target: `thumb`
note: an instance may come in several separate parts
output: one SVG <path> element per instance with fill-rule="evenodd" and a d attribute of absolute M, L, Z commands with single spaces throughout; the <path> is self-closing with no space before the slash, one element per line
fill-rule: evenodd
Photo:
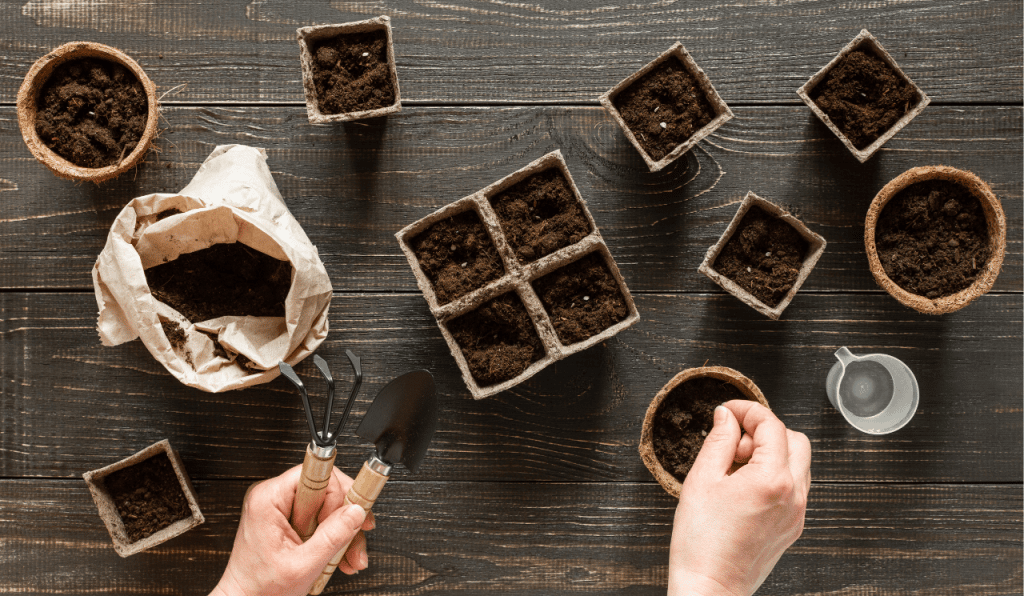
<path fill-rule="evenodd" d="M 723 405 L 719 405 L 714 412 L 714 425 L 705 440 L 696 458 L 690 473 L 709 478 L 725 477 L 734 461 L 741 436 L 741 429 L 733 413 Z"/>
<path fill-rule="evenodd" d="M 309 558 L 318 561 L 319 568 L 323 568 L 341 549 L 347 547 L 358 533 L 366 517 L 366 511 L 359 505 L 352 504 L 345 507 L 337 509 L 320 524 L 311 538 L 302 545 L 301 549 L 307 551 Z"/>

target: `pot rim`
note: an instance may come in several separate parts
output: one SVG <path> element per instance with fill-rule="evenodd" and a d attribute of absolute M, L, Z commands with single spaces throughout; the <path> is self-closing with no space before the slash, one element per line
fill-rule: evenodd
<path fill-rule="evenodd" d="M 902 304 L 924 314 L 940 315 L 955 312 L 989 291 L 993 286 L 1002 266 L 1006 248 L 1006 217 L 1000 202 L 987 183 L 972 172 L 947 166 L 919 166 L 906 171 L 890 181 L 879 191 L 870 204 L 865 220 L 864 242 L 870 270 L 877 284 Z M 909 292 L 898 285 L 886 274 L 879 260 L 875 243 L 875 229 L 881 212 L 891 199 L 902 190 L 916 183 L 937 179 L 957 183 L 969 190 L 981 203 L 988 225 L 990 256 L 983 270 L 969 287 L 950 295 L 932 299 Z"/>
<path fill-rule="evenodd" d="M 135 166 L 143 159 L 157 133 L 159 114 L 155 85 L 137 62 L 117 48 L 94 42 L 77 41 L 63 44 L 37 60 L 30 68 L 19 89 L 16 102 L 19 125 L 23 139 L 33 156 L 60 178 L 99 183 L 116 177 Z M 38 94 L 56 67 L 69 61 L 86 58 L 98 58 L 117 63 L 127 68 L 142 83 L 148 102 L 146 126 L 140 139 L 134 150 L 117 163 L 99 168 L 88 168 L 77 165 L 54 152 L 39 137 L 35 128 Z"/>

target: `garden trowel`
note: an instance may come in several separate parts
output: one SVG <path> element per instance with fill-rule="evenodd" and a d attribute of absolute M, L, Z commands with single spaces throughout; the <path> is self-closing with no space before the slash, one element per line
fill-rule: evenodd
<path fill-rule="evenodd" d="M 438 425 L 437 403 L 433 378 L 428 371 L 420 370 L 407 373 L 393 380 L 380 391 L 371 404 L 356 432 L 361 437 L 374 443 L 375 449 L 360 471 L 345 499 L 345 505 L 356 503 L 369 512 L 387 480 L 393 467 L 400 464 L 415 473 L 426 454 L 431 439 Z M 310 590 L 309 594 L 316 595 L 322 592 L 350 545 L 345 545 L 328 564 Z"/>

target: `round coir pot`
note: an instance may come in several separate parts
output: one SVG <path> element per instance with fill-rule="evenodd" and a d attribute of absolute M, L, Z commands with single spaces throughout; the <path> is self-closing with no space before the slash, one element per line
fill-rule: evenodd
<path fill-rule="evenodd" d="M 34 63 L 27 74 L 19 90 L 16 103 L 19 125 L 24 141 L 33 155 L 56 175 L 63 178 L 98 183 L 116 177 L 138 164 L 146 153 L 156 135 L 158 120 L 158 109 L 155 85 L 136 62 L 118 49 L 94 42 L 70 42 L 57 48 Z M 78 166 L 51 150 L 39 137 L 36 130 L 36 120 L 39 94 L 56 67 L 67 62 L 86 58 L 96 58 L 110 61 L 124 66 L 140 81 L 146 93 L 148 112 L 144 131 L 134 150 L 115 164 L 99 168 L 90 168 Z"/>
<path fill-rule="evenodd" d="M 902 304 L 925 314 L 939 315 L 953 312 L 962 308 L 991 289 L 1001 269 L 1006 249 L 1006 218 L 1000 202 L 987 184 L 973 173 L 946 166 L 924 166 L 910 169 L 892 180 L 881 189 L 870 205 L 866 216 L 864 239 L 870 270 L 876 282 Z M 966 188 L 979 200 L 986 218 L 989 237 L 989 258 L 972 285 L 956 293 L 933 299 L 909 292 L 898 285 L 886 274 L 879 259 L 875 243 L 875 231 L 879 217 L 887 203 L 902 190 L 914 184 L 930 180 L 944 180 L 956 183 Z"/>
<path fill-rule="evenodd" d="M 654 452 L 653 431 L 655 415 L 661 404 L 671 391 L 685 382 L 704 377 L 708 377 L 725 381 L 733 385 L 748 399 L 769 407 L 767 400 L 754 382 L 737 371 L 727 367 L 712 366 L 686 369 L 675 376 L 658 392 L 649 405 L 643 422 L 639 448 L 639 452 L 647 468 L 666 491 L 674 497 L 678 498 L 683 484 L 664 468 Z"/>

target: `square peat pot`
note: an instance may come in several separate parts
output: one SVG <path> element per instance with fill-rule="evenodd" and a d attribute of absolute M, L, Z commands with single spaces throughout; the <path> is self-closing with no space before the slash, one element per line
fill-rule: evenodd
<path fill-rule="evenodd" d="M 166 439 L 152 445 L 120 461 L 100 469 L 84 473 L 83 477 L 98 508 L 100 516 L 104 522 L 113 542 L 115 551 L 122 557 L 127 557 L 165 542 L 203 523 L 205 519 L 199 508 L 194 489 L 179 456 Z M 113 480 L 116 473 L 124 474 L 123 470 L 141 469 L 135 466 L 150 464 L 159 464 L 158 460 L 147 461 L 165 456 L 170 463 L 169 470 L 165 465 L 156 471 L 148 470 L 147 474 L 173 473 L 175 489 L 179 490 L 187 506 L 187 515 L 146 536 L 131 541 L 124 520 L 117 510 L 116 498 L 107 482 Z M 176 499 L 181 506 L 180 499 Z"/>
<path fill-rule="evenodd" d="M 735 115 L 717 92 L 709 79 L 679 41 L 658 57 L 633 74 L 629 76 L 599 98 L 600 103 L 611 115 L 640 154 L 652 173 L 660 171 L 691 149 L 702 139 L 709 135 Z M 663 155 L 659 153 L 653 155 L 646 147 L 648 139 L 644 133 L 631 127 L 620 108 L 619 95 L 636 84 L 640 86 L 636 95 L 640 95 L 649 75 L 658 76 L 661 71 L 672 66 L 669 61 L 678 61 L 682 66 L 682 71 L 695 82 L 703 96 L 706 103 L 702 112 L 709 120 Z M 669 131 L 673 119 L 671 115 L 666 120 L 658 123 L 656 129 L 647 131 L 655 135 L 661 135 L 659 129 Z M 656 114 L 662 106 L 654 106 L 652 114 Z M 671 114 L 671 105 L 665 109 Z M 680 96 L 679 101 L 685 100 Z"/>
<path fill-rule="evenodd" d="M 824 251 L 826 244 L 825 240 L 784 209 L 750 191 L 745 197 L 725 232 L 707 252 L 698 270 L 727 291 L 759 312 L 775 320 L 779 318 L 809 275 Z M 736 232 L 744 225 L 752 225 L 753 222 L 743 222 L 747 215 L 752 209 L 763 222 L 779 221 L 789 226 L 796 232 L 796 236 L 790 238 L 797 243 L 807 243 L 795 278 L 777 303 L 770 305 L 717 269 L 727 266 L 717 262 Z M 784 268 L 785 263 L 778 253 L 773 258 L 770 251 L 762 254 L 750 255 L 750 262 L 744 263 L 744 253 L 728 250 L 732 254 L 738 254 L 741 258 L 733 259 L 730 254 L 731 265 L 737 263 L 746 264 L 745 271 L 755 276 L 759 273 Z M 768 230 L 762 233 L 779 237 L 778 231 Z M 762 230 L 773 224 L 765 223 Z M 751 236 L 758 231 L 752 229 Z M 753 272 L 754 268 L 759 268 L 759 272 Z M 738 276 L 743 278 L 741 269 Z"/>
<path fill-rule="evenodd" d="M 812 111 L 839 139 L 860 162 L 864 163 L 890 139 L 920 113 L 930 103 L 930 99 L 902 70 L 892 57 L 866 29 L 862 29 L 858 35 L 848 44 L 826 65 L 797 90 L 797 94 Z M 869 55 L 880 60 L 891 69 L 894 75 L 903 81 L 913 93 L 913 98 L 905 113 L 874 140 L 862 148 L 858 148 L 855 143 L 811 97 L 820 83 L 826 80 L 833 68 L 854 51 L 862 51 Z M 864 98 L 868 97 L 863 93 L 857 93 Z"/>
<path fill-rule="evenodd" d="M 366 20 L 341 24 L 310 26 L 297 29 L 297 37 L 300 48 L 300 57 L 308 120 L 315 124 L 350 121 L 385 116 L 401 111 L 400 91 L 396 67 L 390 18 L 386 15 Z M 316 89 L 314 69 L 323 65 L 326 69 L 332 59 L 345 59 L 349 57 L 332 50 L 324 56 L 317 56 L 317 48 L 330 40 L 347 36 L 370 35 L 375 33 L 385 39 L 386 49 L 387 79 L 393 88 L 393 101 L 385 105 L 367 108 L 359 108 L 329 113 Z M 373 65 L 381 63 L 384 57 L 364 52 L 350 57 L 361 67 L 368 66 L 361 76 L 369 76 L 374 72 Z M 372 78 L 365 82 L 372 84 Z"/>
<path fill-rule="evenodd" d="M 479 399 L 504 391 L 533 376 L 548 365 L 615 335 L 639 319 L 633 300 L 559 151 L 555 151 L 477 192 L 455 202 L 402 229 L 395 235 L 474 399 Z M 558 331 L 531 282 L 592 255 L 602 269 L 606 285 L 614 285 L 625 311 L 624 317 L 576 342 L 560 342 Z M 449 299 L 439 297 L 430 268 L 436 269 L 437 256 L 444 262 L 450 277 L 458 278 L 461 269 L 481 268 L 470 248 L 486 246 L 491 242 L 503 266 L 501 275 Z M 449 236 L 435 233 L 437 226 L 471 211 L 486 230 L 477 227 Z"/>

